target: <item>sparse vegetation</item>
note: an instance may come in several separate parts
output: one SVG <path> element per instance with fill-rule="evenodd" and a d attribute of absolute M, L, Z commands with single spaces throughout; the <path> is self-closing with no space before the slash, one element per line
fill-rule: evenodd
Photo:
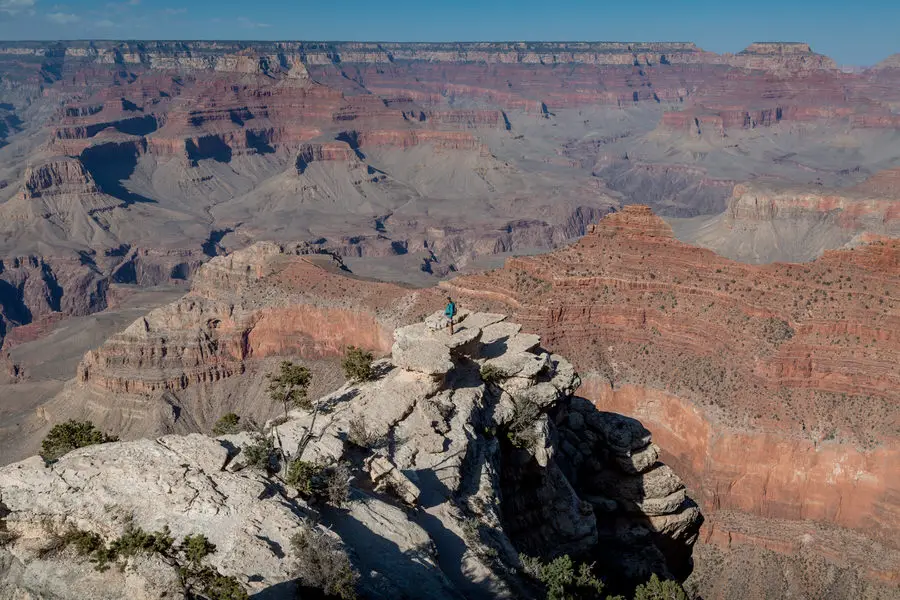
<path fill-rule="evenodd" d="M 91 555 L 104 545 L 102 537 L 97 533 L 71 528 L 62 535 L 62 545 L 65 547 L 73 547 L 77 553 L 82 556 Z"/>
<path fill-rule="evenodd" d="M 325 498 L 329 505 L 337 507 L 342 507 L 349 501 L 351 472 L 347 463 L 342 462 L 335 465 L 329 470 L 328 475 Z"/>
<path fill-rule="evenodd" d="M 604 583 L 593 574 L 591 565 L 582 562 L 576 569 L 575 564 L 568 555 L 558 557 L 549 563 L 542 563 L 539 559 L 522 555 L 520 558 L 524 572 L 545 586 L 548 600 L 590 600 L 594 599 L 617 600 L 624 600 L 620 596 L 612 597 L 603 595 Z"/>
<path fill-rule="evenodd" d="M 289 408 L 297 407 L 307 410 L 314 408 L 307 394 L 312 375 L 308 368 L 300 365 L 296 365 L 290 361 L 281 361 L 278 372 L 266 375 L 269 382 L 267 390 L 271 399 L 276 402 L 280 402 L 283 406 L 285 419 L 288 415 Z"/>
<path fill-rule="evenodd" d="M 291 542 L 298 558 L 296 575 L 304 586 L 320 590 L 324 595 L 339 598 L 343 600 L 353 600 L 357 599 L 356 586 L 359 575 L 354 569 L 346 552 L 336 539 L 324 532 L 311 530 L 302 530 L 292 537 Z"/>
<path fill-rule="evenodd" d="M 786 321 L 774 317 L 770 317 L 764 322 L 763 329 L 764 338 L 769 342 L 777 346 L 783 342 L 792 338 L 795 332 Z"/>
<path fill-rule="evenodd" d="M 384 440 L 369 430 L 366 426 L 365 421 L 361 415 L 357 415 L 349 421 L 347 437 L 348 441 L 360 448 L 369 449 L 375 448 L 383 445 Z"/>
<path fill-rule="evenodd" d="M 243 448 L 242 452 L 246 466 L 270 473 L 277 471 L 277 460 L 278 456 L 271 436 L 257 432 L 255 442 Z"/>
<path fill-rule="evenodd" d="M 490 364 L 486 364 L 480 367 L 480 375 L 485 384 L 496 384 L 504 377 L 504 373 L 496 366 Z"/>
<path fill-rule="evenodd" d="M 213 428 L 213 434 L 217 436 L 239 433 L 240 429 L 240 416 L 230 412 L 219 418 Z"/>
<path fill-rule="evenodd" d="M 634 600 L 688 600 L 687 596 L 683 588 L 677 581 L 669 580 L 660 580 L 656 574 L 653 574 L 648 582 L 637 587 L 635 591 Z"/>
<path fill-rule="evenodd" d="M 346 464 L 341 463 L 331 466 L 323 466 L 299 459 L 294 459 L 289 463 L 285 479 L 285 483 L 297 489 L 300 494 L 307 498 L 314 498 L 319 499 L 333 506 L 340 507 L 347 503 L 349 492 L 350 470 Z"/>
<path fill-rule="evenodd" d="M 186 535 L 181 543 L 176 544 L 167 526 L 156 532 L 147 532 L 139 528 L 131 527 L 119 537 L 106 544 L 97 533 L 71 529 L 61 536 L 62 547 L 72 547 L 78 555 L 89 557 L 97 570 L 104 571 L 114 564 L 123 570 L 129 558 L 144 554 L 159 556 L 162 561 L 175 569 L 186 597 L 207 600 L 247 600 L 248 594 L 234 577 L 223 575 L 217 570 L 203 563 L 205 558 L 216 551 L 216 546 L 201 534 Z"/>
<path fill-rule="evenodd" d="M 507 436 L 511 443 L 518 448 L 533 450 L 537 443 L 538 439 L 538 434 L 535 428 L 535 425 L 541 414 L 540 408 L 535 401 L 526 398 L 522 398 L 516 404 L 514 414 L 508 427 Z"/>
<path fill-rule="evenodd" d="M 90 421 L 80 421 L 71 420 L 55 425 L 42 442 L 40 455 L 48 463 L 54 462 L 72 450 L 92 445 L 118 441 L 117 437 L 108 435 L 99 430 Z"/>
<path fill-rule="evenodd" d="M 348 380 L 358 382 L 370 381 L 375 378 L 375 372 L 372 366 L 374 358 L 373 354 L 355 346 L 350 346 L 346 349 L 341 365 Z"/>
<path fill-rule="evenodd" d="M 324 468 L 311 462 L 297 458 L 291 461 L 288 466 L 285 478 L 285 483 L 297 489 L 300 494 L 306 497 L 312 497 L 318 489 L 324 488 L 325 484 L 325 479 Z"/>
<path fill-rule="evenodd" d="M 9 531 L 5 518 L 9 513 L 5 506 L 0 502 L 0 547 L 13 543 L 19 537 L 16 533 Z"/>

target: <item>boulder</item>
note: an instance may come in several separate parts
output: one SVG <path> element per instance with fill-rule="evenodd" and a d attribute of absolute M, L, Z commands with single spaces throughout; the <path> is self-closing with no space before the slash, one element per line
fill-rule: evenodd
<path fill-rule="evenodd" d="M 417 485 L 399 470 L 391 460 L 385 456 L 378 454 L 374 454 L 366 460 L 364 467 L 377 489 L 385 489 L 389 492 L 396 494 L 404 503 L 410 506 L 416 506 L 421 492 Z"/>

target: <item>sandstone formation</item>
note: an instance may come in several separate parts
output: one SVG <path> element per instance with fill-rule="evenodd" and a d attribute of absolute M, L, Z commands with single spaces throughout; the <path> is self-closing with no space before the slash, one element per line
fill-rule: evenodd
<path fill-rule="evenodd" d="M 54 401 L 41 408 L 41 418 L 54 422 L 71 418 L 86 418 L 129 437 L 150 436 L 173 432 L 208 431 L 223 412 L 233 410 L 262 422 L 275 416 L 277 407 L 265 398 L 263 377 L 276 356 L 295 355 L 314 361 L 325 359 L 316 377 L 326 382 L 335 381 L 326 362 L 339 356 L 348 345 L 362 346 L 382 354 L 391 351 L 391 330 L 397 325 L 410 322 L 437 307 L 438 297 L 432 292 L 413 293 L 392 285 L 361 281 L 330 274 L 314 263 L 338 265 L 336 258 L 307 245 L 282 245 L 262 242 L 229 255 L 213 258 L 194 275 L 191 292 L 176 302 L 155 309 L 86 354 L 78 367 L 76 380 L 70 382 Z"/>
<path fill-rule="evenodd" d="M 877 69 L 891 69 L 900 68 L 900 53 L 896 53 L 898 54 L 893 54 L 880 62 L 873 68 Z"/>
<path fill-rule="evenodd" d="M 0 469 L 2 593 L 6 596 L 136 598 L 182 597 L 170 565 L 143 555 L 129 561 L 129 570 L 95 571 L 90 563 L 54 542 L 71 527 L 113 538 L 132 526 L 154 532 L 167 525 L 174 537 L 202 533 L 217 547 L 211 564 L 252 592 L 275 598 L 295 597 L 299 559 L 290 539 L 299 532 L 318 529 L 339 537 L 360 575 L 359 590 L 367 597 L 532 597 L 536 592 L 518 575 L 520 551 L 547 558 L 563 552 L 586 557 L 611 555 L 603 567 L 620 580 L 643 580 L 652 571 L 666 576 L 687 566 L 701 519 L 679 479 L 660 462 L 649 434 L 636 420 L 598 411 L 588 402 L 571 395 L 580 382 L 570 362 L 539 349 L 540 340 L 497 313 L 461 313 L 455 334 L 433 327 L 434 319 L 397 329 L 391 360 L 377 363 L 378 378 L 371 383 L 349 384 L 315 402 L 322 412 L 295 411 L 266 431 L 287 456 L 325 465 L 348 461 L 353 467 L 349 496 L 345 507 L 324 506 L 299 495 L 278 476 L 268 476 L 246 465 L 247 433 L 213 439 L 197 434 L 103 444 L 77 450 L 48 465 L 38 456 Z M 388 440 L 385 446 L 361 447 L 357 434 L 362 426 L 370 438 Z M 496 373 L 486 383 L 480 375 L 491 367 Z M 616 554 L 605 544 L 610 538 L 619 545 Z"/>

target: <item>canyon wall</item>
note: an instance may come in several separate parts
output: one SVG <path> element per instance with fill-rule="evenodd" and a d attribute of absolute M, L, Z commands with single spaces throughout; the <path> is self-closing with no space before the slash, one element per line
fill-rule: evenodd
<path fill-rule="evenodd" d="M 828 252 L 819 260 L 805 265 L 775 264 L 757 267 L 728 261 L 704 250 L 676 242 L 669 227 L 643 207 L 629 207 L 605 219 L 579 243 L 549 256 L 511 259 L 501 271 L 457 279 L 442 285 L 468 303 L 506 306 L 515 311 L 530 330 L 541 334 L 550 348 L 566 348 L 586 376 L 582 392 L 599 407 L 640 418 L 654 433 L 668 462 L 686 478 L 708 516 L 707 542 L 727 549 L 755 544 L 790 556 L 795 550 L 789 528 L 756 528 L 756 519 L 797 523 L 806 537 L 802 551 L 844 565 L 876 586 L 897 586 L 898 549 L 895 542 L 900 510 L 895 478 L 890 474 L 898 463 L 896 377 L 900 246 L 892 239 L 848 249 Z M 748 597 L 766 597 L 765 580 L 749 582 Z M 843 555 L 835 556 L 835 540 L 841 530 L 848 531 Z M 717 511 L 732 516 L 718 524 Z"/>

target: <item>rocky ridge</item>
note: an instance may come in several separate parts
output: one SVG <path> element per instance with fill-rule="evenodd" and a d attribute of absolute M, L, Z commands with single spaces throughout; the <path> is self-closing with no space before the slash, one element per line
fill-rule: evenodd
<path fill-rule="evenodd" d="M 834 69 L 834 62 L 813 52 L 807 43 L 753 43 L 741 53 L 720 55 L 705 51 L 688 42 L 523 42 L 513 43 L 491 42 L 458 43 L 282 42 L 137 42 L 91 41 L 54 44 L 52 48 L 38 43 L 6 42 L 0 52 L 9 56 L 27 56 L 86 61 L 102 65 L 143 65 L 156 69 L 204 69 L 250 73 L 297 69 L 297 76 L 303 76 L 302 66 L 344 63 L 364 63 L 389 64 L 397 61 L 510 63 L 555 65 L 559 64 L 642 65 L 696 63 L 726 64 L 748 68 L 769 68 L 780 59 L 805 59 L 812 68 Z"/>
<path fill-rule="evenodd" d="M 535 591 L 517 573 L 520 551 L 547 557 L 561 552 L 605 558 L 602 566 L 622 579 L 643 579 L 652 571 L 668 576 L 687 567 L 701 517 L 675 474 L 657 461 L 659 451 L 638 421 L 596 410 L 590 403 L 572 396 L 580 381 L 569 361 L 540 349 L 540 340 L 498 314 L 463 312 L 453 336 L 441 326 L 439 314 L 395 331 L 391 358 L 374 365 L 379 376 L 371 383 L 349 384 L 318 401 L 319 414 L 296 410 L 266 431 L 291 459 L 309 436 L 301 458 L 323 465 L 347 461 L 353 466 L 349 500 L 343 507 L 324 506 L 299 496 L 278 477 L 269 477 L 244 465 L 248 434 L 211 438 L 197 434 L 112 443 L 75 450 L 49 466 L 38 456 L 0 469 L 0 509 L 5 543 L 0 548 L 3 593 L 69 598 L 146 598 L 181 597 L 170 568 L 151 558 L 132 559 L 129 570 L 99 572 L 67 550 L 52 552 L 54 538 L 72 527 L 110 538 L 133 526 L 155 531 L 167 525 L 175 537 L 200 532 L 218 547 L 211 564 L 263 598 L 286 598 L 295 595 L 297 556 L 290 540 L 297 532 L 315 530 L 339 538 L 361 576 L 359 586 L 368 598 L 428 595 L 435 598 L 530 597 Z M 387 445 L 364 449 L 348 439 L 361 422 L 371 437 L 387 440 Z M 618 548 L 603 547 L 608 540 L 617 540 Z"/>

